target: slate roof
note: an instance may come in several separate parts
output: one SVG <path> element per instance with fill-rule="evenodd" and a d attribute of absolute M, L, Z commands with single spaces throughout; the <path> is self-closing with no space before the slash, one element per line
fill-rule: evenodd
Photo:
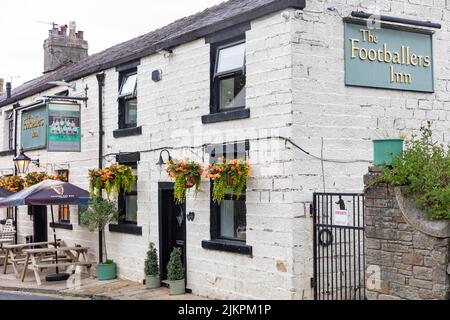
<path fill-rule="evenodd" d="M 205 36 L 237 24 L 247 22 L 283 9 L 290 8 L 304 9 L 306 0 L 230 0 L 193 15 L 176 21 L 166 26 L 128 41 L 121 43 L 110 48 L 90 56 L 80 62 L 68 65 L 23 84 L 12 91 L 12 97 L 7 100 L 5 95 L 0 97 L 0 107 L 10 104 L 54 87 L 47 82 L 61 80 L 72 81 L 155 53 L 160 50 L 170 48 Z"/>

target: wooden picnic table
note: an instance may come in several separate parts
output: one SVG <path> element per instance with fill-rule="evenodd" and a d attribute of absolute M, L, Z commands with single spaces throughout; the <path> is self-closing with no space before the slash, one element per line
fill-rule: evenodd
<path fill-rule="evenodd" d="M 6 244 L 2 246 L 2 249 L 5 253 L 3 273 L 6 275 L 8 264 L 11 263 L 14 272 L 17 278 L 19 278 L 20 274 L 18 270 L 18 265 L 25 261 L 24 256 L 24 250 L 28 249 L 32 249 L 36 247 L 47 247 L 54 244 L 53 240 L 48 242 L 29 243 L 23 244 Z M 62 245 L 62 240 L 57 241 L 58 246 Z"/>
<path fill-rule="evenodd" d="M 74 247 L 62 247 L 54 248 L 32 249 L 23 250 L 26 255 L 24 265 L 22 272 L 21 281 L 24 282 L 29 263 L 31 260 L 31 265 L 38 285 L 41 285 L 40 273 L 42 269 L 57 267 L 60 268 L 67 267 L 68 269 L 79 266 L 88 268 L 87 269 L 90 276 L 90 269 L 94 263 L 88 262 L 87 257 L 88 248 L 79 246 Z M 67 256 L 67 260 L 56 263 L 54 260 L 50 261 L 50 262 L 44 258 L 50 255 L 61 254 Z M 84 258 L 81 261 L 80 258 Z"/>

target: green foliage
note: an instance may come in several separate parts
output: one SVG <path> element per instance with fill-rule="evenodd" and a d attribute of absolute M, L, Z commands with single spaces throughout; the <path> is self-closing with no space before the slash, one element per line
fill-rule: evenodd
<path fill-rule="evenodd" d="M 226 181 L 226 176 L 224 175 L 219 178 L 214 180 L 213 181 L 213 201 L 218 204 L 222 203 L 225 197 L 226 192 L 229 187 Z"/>
<path fill-rule="evenodd" d="M 145 261 L 145 272 L 146 276 L 155 276 L 159 275 L 159 267 L 158 260 L 157 251 L 153 243 L 151 243 L 149 249 L 147 253 L 147 257 Z"/>
<path fill-rule="evenodd" d="M 114 260 L 110 259 L 106 260 L 107 261 L 103 264 L 109 265 L 114 264 Z"/>
<path fill-rule="evenodd" d="M 201 165 L 193 161 L 186 160 L 175 160 L 170 161 L 166 163 L 167 167 L 166 171 L 172 180 L 174 180 L 174 196 L 176 204 L 183 204 L 186 199 L 186 190 L 195 186 L 195 190 L 197 193 L 200 188 L 201 184 L 201 177 L 203 173 L 203 169 Z"/>
<path fill-rule="evenodd" d="M 182 262 L 182 252 L 180 248 L 174 248 L 171 254 L 169 262 L 167 267 L 168 275 L 168 280 L 171 281 L 183 280 L 185 276 L 185 271 Z"/>
<path fill-rule="evenodd" d="M 383 182 L 399 186 L 407 186 L 410 193 L 413 194 L 417 202 L 430 218 L 438 220 L 446 219 L 450 219 L 450 152 L 449 148 L 434 142 L 432 136 L 431 123 L 426 127 L 421 127 L 421 137 L 413 136 L 412 140 L 407 142 L 407 149 L 403 154 L 395 159 L 392 166 L 383 166 Z"/>
<path fill-rule="evenodd" d="M 92 204 L 88 206 L 87 210 L 81 213 L 81 220 L 82 224 L 87 226 L 90 231 L 103 231 L 107 225 L 118 220 L 118 214 L 116 202 L 108 199 L 104 199 L 99 197 L 94 197 Z"/>
<path fill-rule="evenodd" d="M 213 186 L 213 201 L 220 205 L 224 199 L 227 190 L 230 190 L 235 198 L 239 199 L 246 187 L 251 173 L 251 169 L 249 164 L 247 161 L 237 160 L 232 160 L 227 163 L 224 159 L 220 159 L 219 162 L 212 164 L 208 169 L 208 177 L 212 180 Z"/>
<path fill-rule="evenodd" d="M 180 175 L 175 179 L 174 188 L 174 198 L 176 203 L 178 204 L 182 204 L 185 202 L 186 196 L 186 181 L 185 177 Z"/>

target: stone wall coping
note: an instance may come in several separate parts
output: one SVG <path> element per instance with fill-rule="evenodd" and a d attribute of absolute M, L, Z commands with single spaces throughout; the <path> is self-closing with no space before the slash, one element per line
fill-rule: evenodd
<path fill-rule="evenodd" d="M 397 201 L 401 212 L 406 221 L 417 230 L 423 233 L 433 237 L 440 238 L 450 238 L 450 221 L 442 220 L 431 220 L 427 218 L 425 212 L 421 209 L 419 207 L 415 200 L 409 195 L 405 187 L 395 187 L 395 192 Z"/>

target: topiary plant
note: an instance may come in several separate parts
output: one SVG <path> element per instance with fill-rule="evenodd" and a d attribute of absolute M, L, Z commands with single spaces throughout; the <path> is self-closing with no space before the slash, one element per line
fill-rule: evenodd
<path fill-rule="evenodd" d="M 183 280 L 185 276 L 185 271 L 182 262 L 182 252 L 180 248 L 174 248 L 171 254 L 169 262 L 167 267 L 168 275 L 168 280 L 170 281 L 174 281 Z"/>
<path fill-rule="evenodd" d="M 145 261 L 145 275 L 148 276 L 158 276 L 159 274 L 159 267 L 158 260 L 157 251 L 153 243 L 151 243 L 150 246 L 149 250 L 147 252 L 147 257 Z"/>
<path fill-rule="evenodd" d="M 104 230 L 106 226 L 113 222 L 117 221 L 118 218 L 117 203 L 108 199 L 104 199 L 100 197 L 94 197 L 92 202 L 85 211 L 81 213 L 80 219 L 83 225 L 86 225 L 90 231 L 98 231 L 102 233 L 104 249 L 105 249 L 105 256 L 108 261 L 108 257 L 106 247 L 106 243 L 105 234 Z M 99 244 L 99 253 L 101 250 L 101 244 Z M 99 257 L 99 259 L 101 262 L 103 257 Z"/>

